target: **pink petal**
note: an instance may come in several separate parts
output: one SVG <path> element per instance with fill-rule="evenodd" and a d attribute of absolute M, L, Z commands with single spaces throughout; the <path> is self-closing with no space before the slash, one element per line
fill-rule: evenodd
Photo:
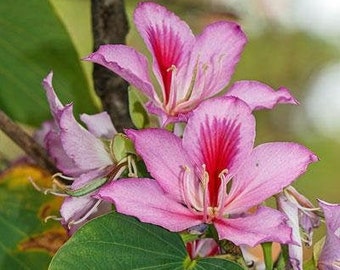
<path fill-rule="evenodd" d="M 68 105 L 70 106 L 66 106 L 60 118 L 60 135 L 63 148 L 69 157 L 74 160 L 75 164 L 81 169 L 89 171 L 90 170 L 108 166 L 113 163 L 108 152 L 107 152 L 103 143 L 93 135 L 77 123 L 73 115 L 72 109 L 72 105 Z"/>
<path fill-rule="evenodd" d="M 189 119 L 183 135 L 183 146 L 187 153 L 197 166 L 201 168 L 204 163 L 207 167 L 208 172 L 210 167 L 215 170 L 217 174 L 221 173 L 224 169 L 228 169 L 233 174 L 249 155 L 253 146 L 255 135 L 255 120 L 248 106 L 242 101 L 236 98 L 230 97 L 222 97 L 205 101 L 194 111 Z"/>
<path fill-rule="evenodd" d="M 156 179 L 161 187 L 178 201 L 182 200 L 180 180 L 183 174 L 184 166 L 191 166 L 191 164 L 188 160 L 181 144 L 181 139 L 166 130 L 158 129 L 145 129 L 140 131 L 130 130 L 126 132 L 129 138 L 133 140 L 137 152 L 142 158 L 146 165 L 146 166 L 152 177 Z"/>
<path fill-rule="evenodd" d="M 124 214 L 135 216 L 143 222 L 150 223 L 161 226 L 171 231 L 181 231 L 198 224 L 202 223 L 202 217 L 194 214 L 179 202 L 167 195 L 157 182 L 151 179 L 133 178 L 128 179 L 123 179 L 110 183 L 99 190 L 97 197 L 115 204 L 117 211 Z"/>
<path fill-rule="evenodd" d="M 81 169 L 75 164 L 74 160 L 69 157 L 65 151 L 62 144 L 59 131 L 51 130 L 47 135 L 45 139 L 46 148 L 49 154 L 53 159 L 58 169 L 64 174 L 73 177 L 77 177 L 86 171 L 86 169 Z"/>
<path fill-rule="evenodd" d="M 244 47 L 247 41 L 246 37 L 238 24 L 224 21 L 220 22 L 214 23 L 206 27 L 202 33 L 197 38 L 195 46 L 191 57 L 191 61 L 197 64 L 197 74 L 196 81 L 192 95 L 192 99 L 205 99 L 214 95 L 221 91 L 229 83 L 230 79 L 234 72 L 235 67 L 239 60 Z"/>
<path fill-rule="evenodd" d="M 109 69 L 120 76 L 145 94 L 152 99 L 156 99 L 155 92 L 149 77 L 148 70 L 148 65 L 146 57 L 138 52 L 134 49 L 124 45 L 101 45 L 98 50 L 87 57 L 84 60 L 96 63 L 101 65 Z"/>
<path fill-rule="evenodd" d="M 57 130 L 58 128 L 56 125 L 54 120 L 49 120 L 51 121 L 47 121 L 43 122 L 39 129 L 35 131 L 33 136 L 34 136 L 35 141 L 36 141 L 42 146 L 46 149 L 47 149 L 46 140 L 47 135 L 53 130 Z"/>
<path fill-rule="evenodd" d="M 89 196 L 85 196 L 81 197 L 69 197 L 65 199 L 61 207 L 60 211 L 62 218 L 63 218 L 61 222 L 63 226 L 67 229 L 70 235 L 71 235 L 76 231 L 84 224 L 88 221 L 98 216 L 102 215 L 111 211 L 112 209 L 112 205 L 105 202 L 101 202 L 96 208 L 97 199 L 92 198 Z M 83 218 L 89 211 L 93 211 L 90 215 L 81 222 L 77 222 L 78 220 Z M 76 220 L 77 224 L 71 224 Z"/>
<path fill-rule="evenodd" d="M 73 220 L 75 221 L 80 218 L 88 212 L 95 204 L 97 200 L 98 199 L 94 199 L 89 196 L 83 196 L 81 197 L 67 197 L 64 201 L 61 207 L 60 211 L 63 218 L 63 223 L 67 224 Z"/>
<path fill-rule="evenodd" d="M 340 266 L 340 208 L 340 204 L 331 204 L 318 199 L 319 205 L 322 209 L 324 213 L 327 230 L 327 234 L 326 236 L 325 243 L 321 252 L 318 264 L 318 269 L 322 269 L 329 270 L 338 269 Z"/>
<path fill-rule="evenodd" d="M 165 127 L 167 125 L 171 123 L 180 122 L 187 122 L 189 116 L 191 112 L 187 113 L 177 113 L 179 114 L 173 116 L 166 113 L 162 107 L 155 103 L 151 101 L 151 102 L 146 103 L 146 107 L 149 113 L 157 115 L 159 119 L 160 125 L 161 127 Z"/>
<path fill-rule="evenodd" d="M 237 213 L 245 211 L 251 207 L 260 204 L 269 197 L 282 191 L 283 188 L 289 185 L 298 177 L 305 172 L 309 164 L 318 160 L 315 154 L 303 146 L 295 143 L 266 143 L 255 148 L 250 157 L 237 174 L 232 181 L 231 190 L 226 202 L 228 213 Z"/>
<path fill-rule="evenodd" d="M 267 85 L 256 81 L 238 81 L 233 84 L 228 91 L 226 95 L 229 96 L 234 96 L 239 98 L 246 102 L 250 106 L 252 110 L 267 109 L 272 109 L 276 105 L 281 103 L 290 104 L 298 104 L 297 100 L 291 95 L 288 89 L 281 87 L 276 91 Z"/>
<path fill-rule="evenodd" d="M 57 120 L 59 119 L 59 115 L 61 111 L 64 107 L 57 96 L 54 90 L 52 83 L 53 76 L 53 72 L 50 72 L 44 79 L 42 84 L 46 92 L 46 94 L 50 107 L 51 112 L 54 118 Z"/>
<path fill-rule="evenodd" d="M 115 128 L 112 123 L 111 119 L 107 112 L 102 112 L 94 115 L 82 114 L 80 118 L 86 125 L 88 130 L 94 135 L 98 138 L 104 138 L 110 140 L 113 138 L 113 137 L 117 132 Z"/>
<path fill-rule="evenodd" d="M 288 246 L 289 255 L 289 259 L 292 266 L 294 270 L 302 270 L 303 264 L 303 250 L 301 238 L 300 234 L 299 217 L 299 211 L 296 205 L 295 205 L 290 201 L 282 194 L 277 196 L 277 202 L 279 210 L 285 214 L 288 218 L 287 224 L 292 228 L 292 239 L 295 243 Z"/>
<path fill-rule="evenodd" d="M 71 186 L 72 189 L 78 189 L 88 184 L 93 180 L 101 178 L 105 176 L 108 172 L 108 170 L 102 169 L 96 169 L 94 170 L 88 171 L 80 175 L 79 177 L 75 178 Z"/>
<path fill-rule="evenodd" d="M 171 86 L 172 74 L 171 68 L 175 65 L 176 69 L 181 69 L 186 60 L 193 45 L 194 37 L 188 25 L 173 13 L 158 4 L 149 2 L 141 2 L 137 7 L 134 14 L 134 21 L 139 32 L 146 44 L 153 57 L 153 70 L 162 88 L 164 100 L 162 101 L 166 104 L 169 99 Z M 179 91 L 186 89 L 175 89 Z M 190 84 L 190 78 L 188 80 Z"/>
<path fill-rule="evenodd" d="M 198 239 L 193 241 L 186 244 L 186 248 L 191 259 L 201 258 L 213 256 L 220 254 L 220 250 L 219 246 L 215 240 L 210 238 L 204 238 L 202 239 Z"/>
<path fill-rule="evenodd" d="M 221 218 L 215 221 L 214 223 L 220 239 L 227 239 L 231 241 L 236 245 L 247 245 L 253 247 L 264 242 L 268 242 L 291 243 L 291 229 L 285 224 L 286 218 L 280 212 L 270 208 L 264 207 L 260 207 L 256 213 L 244 217 L 234 218 Z"/>

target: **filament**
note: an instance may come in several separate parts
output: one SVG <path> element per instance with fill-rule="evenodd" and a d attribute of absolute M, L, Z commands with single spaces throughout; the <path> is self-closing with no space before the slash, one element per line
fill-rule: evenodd
<path fill-rule="evenodd" d="M 102 201 L 103 200 L 97 200 L 97 201 L 85 215 L 79 219 L 75 221 L 76 220 L 73 220 L 68 223 L 68 227 L 69 229 L 74 225 L 78 224 L 84 221 L 95 211 Z"/>

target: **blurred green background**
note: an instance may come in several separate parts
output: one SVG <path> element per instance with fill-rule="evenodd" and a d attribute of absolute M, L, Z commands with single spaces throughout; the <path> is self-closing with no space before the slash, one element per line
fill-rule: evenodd
<path fill-rule="evenodd" d="M 313 202 L 318 198 L 331 202 L 340 202 L 340 153 L 340 2 L 329 0 L 247 0 L 177 0 L 169 1 L 157 1 L 176 13 L 192 27 L 193 31 L 197 34 L 209 23 L 220 20 L 233 20 L 239 23 L 247 34 L 249 41 L 232 80 L 258 80 L 266 83 L 275 88 L 286 86 L 300 102 L 300 106 L 280 105 L 275 110 L 257 112 L 257 143 L 272 141 L 294 141 L 304 144 L 315 152 L 321 161 L 311 166 L 307 173 L 296 182 L 295 186 Z M 99 110 L 99 103 L 95 97 L 91 80 L 91 64 L 79 61 L 92 51 L 92 45 L 89 0 L 45 0 L 19 1 L 14 4 L 6 0 L 0 3 L 0 107 L 5 110 L 16 120 L 20 121 L 30 132 L 42 121 L 49 117 L 46 101 L 40 84 L 42 79 L 52 68 L 55 73 L 55 82 L 57 91 L 64 102 L 74 101 L 77 113 L 82 112 L 92 113 Z M 132 22 L 132 14 L 138 0 L 125 0 L 128 15 L 130 22 L 130 32 L 126 43 L 147 54 L 145 47 Z M 0 156 L 2 161 L 11 160 L 23 153 L 3 133 L 0 137 Z M 19 98 L 24 93 L 28 94 L 23 101 Z"/>

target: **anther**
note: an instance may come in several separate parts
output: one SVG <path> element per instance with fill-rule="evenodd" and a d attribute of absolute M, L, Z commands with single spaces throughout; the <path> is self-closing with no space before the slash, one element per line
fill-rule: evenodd
<path fill-rule="evenodd" d="M 129 155 L 127 158 L 128 168 L 128 177 L 138 177 L 138 172 L 136 164 L 133 158 Z"/>
<path fill-rule="evenodd" d="M 52 220 L 50 219 L 57 221 L 63 220 L 62 219 L 62 217 L 54 216 L 56 215 L 50 215 L 52 216 L 47 216 L 44 220 L 45 223 L 47 223 L 47 221 Z"/>
<path fill-rule="evenodd" d="M 169 72 L 171 71 L 172 72 L 177 70 L 176 66 L 172 64 L 166 71 Z"/>

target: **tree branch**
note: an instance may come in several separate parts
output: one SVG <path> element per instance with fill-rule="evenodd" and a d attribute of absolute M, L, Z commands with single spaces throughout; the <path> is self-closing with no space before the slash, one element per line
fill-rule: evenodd
<path fill-rule="evenodd" d="M 128 83 L 121 78 L 104 67 L 94 64 L 93 74 L 94 86 L 97 94 L 101 100 L 104 110 L 108 112 L 117 130 L 121 131 L 125 128 L 133 127 L 131 119 L 129 115 L 128 102 Z M 92 27 L 94 42 L 94 50 L 98 49 L 101 44 L 124 44 L 129 30 L 129 28 L 124 6 L 124 0 L 91 0 L 92 23 Z"/>
<path fill-rule="evenodd" d="M 26 154 L 30 156 L 36 163 L 39 166 L 47 170 L 53 174 L 58 171 L 55 166 L 53 162 L 49 157 L 45 149 L 40 145 L 29 135 L 19 126 L 12 121 L 1 109 L 0 112 L 0 129 L 16 143 L 20 147 L 24 150 Z"/>

